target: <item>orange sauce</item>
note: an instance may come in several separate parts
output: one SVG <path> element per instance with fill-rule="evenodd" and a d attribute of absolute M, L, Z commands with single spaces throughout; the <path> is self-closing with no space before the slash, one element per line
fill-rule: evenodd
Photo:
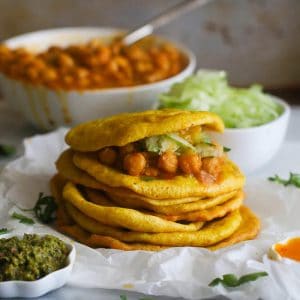
<path fill-rule="evenodd" d="M 278 254 L 284 258 L 287 258 L 295 260 L 300 262 L 300 237 L 296 238 L 294 238 L 287 241 L 289 242 L 282 244 L 277 244 L 275 245 L 275 249 Z"/>

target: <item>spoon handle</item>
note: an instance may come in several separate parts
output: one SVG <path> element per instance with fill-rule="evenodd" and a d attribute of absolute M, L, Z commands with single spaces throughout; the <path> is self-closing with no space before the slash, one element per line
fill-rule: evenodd
<path fill-rule="evenodd" d="M 148 35 L 149 35 L 156 29 L 170 22 L 174 19 L 198 7 L 202 6 L 211 1 L 212 0 L 187 0 L 189 1 L 184 1 L 170 8 L 166 11 L 155 17 L 149 21 L 135 29 L 126 34 L 123 39 L 123 43 L 127 45 L 133 44 L 138 40 L 143 38 Z"/>

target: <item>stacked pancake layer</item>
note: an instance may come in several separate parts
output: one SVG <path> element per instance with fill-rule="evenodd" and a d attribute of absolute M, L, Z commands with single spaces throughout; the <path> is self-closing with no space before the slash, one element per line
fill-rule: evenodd
<path fill-rule="evenodd" d="M 216 249 L 255 237 L 259 230 L 259 220 L 250 210 L 243 205 L 243 193 L 244 177 L 238 168 L 226 156 L 217 180 L 206 184 L 195 176 L 180 174 L 167 178 L 145 178 L 128 174 L 120 169 L 103 164 L 97 155 L 100 150 L 106 147 L 121 147 L 133 142 L 139 141 L 146 137 L 176 132 L 194 126 L 201 126 L 211 130 L 222 131 L 224 125 L 216 115 L 205 112 L 190 112 L 189 111 L 151 111 L 140 113 L 125 114 L 101 120 L 93 121 L 77 126 L 68 133 L 66 140 L 70 148 L 61 154 L 56 164 L 58 172 L 51 180 L 52 192 L 58 202 L 57 226 L 58 230 L 91 247 L 104 247 L 128 250 L 160 250 L 168 247 L 193 246 Z"/>

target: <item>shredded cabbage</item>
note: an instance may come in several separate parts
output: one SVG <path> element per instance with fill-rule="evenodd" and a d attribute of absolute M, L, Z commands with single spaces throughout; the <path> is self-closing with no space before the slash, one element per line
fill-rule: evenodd
<path fill-rule="evenodd" d="M 228 85 L 226 72 L 222 71 L 199 70 L 196 74 L 187 78 L 183 81 L 172 86 L 169 92 L 160 95 L 160 103 L 159 108 L 176 108 L 188 110 L 198 110 L 211 111 L 217 113 L 223 120 L 227 128 L 241 128 L 257 126 L 267 123 L 277 118 L 283 111 L 282 106 L 274 102 L 270 96 L 263 93 L 261 85 L 253 85 L 248 88 L 235 88 Z"/>

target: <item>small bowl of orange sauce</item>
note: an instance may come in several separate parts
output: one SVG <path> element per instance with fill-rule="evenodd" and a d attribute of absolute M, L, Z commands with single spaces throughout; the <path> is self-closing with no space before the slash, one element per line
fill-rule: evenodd
<path fill-rule="evenodd" d="M 284 240 L 280 242 L 273 244 L 269 252 L 269 257 L 272 259 L 277 260 L 288 259 L 296 261 L 300 263 L 300 237 L 292 237 Z"/>

